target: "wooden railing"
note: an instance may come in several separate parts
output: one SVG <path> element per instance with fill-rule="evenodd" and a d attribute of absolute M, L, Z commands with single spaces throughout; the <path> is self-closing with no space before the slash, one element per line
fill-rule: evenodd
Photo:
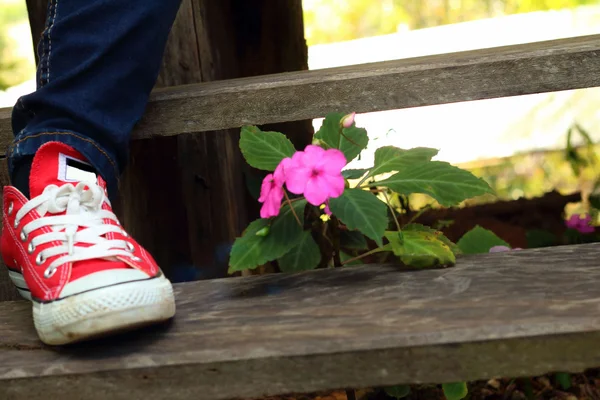
<path fill-rule="evenodd" d="M 548 92 L 600 86 L 600 35 L 573 38 L 384 62 L 320 70 L 286 73 L 189 85 L 156 90 L 153 94 L 145 117 L 133 134 L 133 139 L 140 139 L 241 127 L 246 124 L 257 125 L 322 117 L 327 113 L 342 110 L 354 110 L 361 113 Z M 9 109 L 0 109 L 0 146 L 7 146 L 12 138 Z"/>

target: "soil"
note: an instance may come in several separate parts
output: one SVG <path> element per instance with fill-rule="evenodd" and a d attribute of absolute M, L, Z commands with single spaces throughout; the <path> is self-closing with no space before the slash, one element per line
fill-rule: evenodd
<path fill-rule="evenodd" d="M 581 374 L 575 374 L 571 376 L 571 387 L 567 390 L 560 387 L 553 375 L 548 375 L 532 378 L 506 379 L 495 379 L 469 383 L 469 393 L 466 399 L 477 400 L 600 400 L 600 369 L 593 369 Z M 347 400 L 346 391 L 334 391 L 300 395 L 278 396 L 264 398 L 259 400 Z M 409 400 L 445 400 L 443 392 L 440 385 L 428 385 L 418 386 L 411 386 L 411 393 L 404 399 Z M 394 400 L 381 389 L 365 389 L 356 391 L 356 400 Z"/>

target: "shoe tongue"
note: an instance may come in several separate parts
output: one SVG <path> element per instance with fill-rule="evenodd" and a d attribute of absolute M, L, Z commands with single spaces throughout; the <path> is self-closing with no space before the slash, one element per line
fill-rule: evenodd
<path fill-rule="evenodd" d="M 62 186 L 67 183 L 76 184 L 81 181 L 85 181 L 98 183 L 98 178 L 93 168 L 79 152 L 67 145 L 59 142 L 50 142 L 45 144 L 39 149 L 34 157 L 29 180 L 30 186 L 30 196 L 32 199 L 40 195 L 48 185 Z"/>

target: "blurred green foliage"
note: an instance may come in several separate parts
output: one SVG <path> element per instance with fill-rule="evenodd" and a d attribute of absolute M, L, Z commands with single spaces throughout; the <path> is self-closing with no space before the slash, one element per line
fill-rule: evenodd
<path fill-rule="evenodd" d="M 25 1 L 14 1 L 0 0 L 0 90 L 4 90 L 9 87 L 16 85 L 30 78 L 34 67 L 31 64 L 29 60 L 21 58 L 17 55 L 16 48 L 20 44 L 9 36 L 9 30 L 16 25 L 27 22 L 27 11 Z"/>
<path fill-rule="evenodd" d="M 307 41 L 309 45 L 335 42 L 385 34 L 396 33 L 401 25 L 411 30 L 505 15 L 546 10 L 555 10 L 576 7 L 580 5 L 597 4 L 598 0 L 303 0 Z"/>

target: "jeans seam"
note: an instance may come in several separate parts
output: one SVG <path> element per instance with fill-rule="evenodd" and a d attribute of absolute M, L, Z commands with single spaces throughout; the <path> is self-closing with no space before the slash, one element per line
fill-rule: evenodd
<path fill-rule="evenodd" d="M 89 139 L 82 137 L 78 136 L 71 132 L 44 132 L 24 137 L 12 143 L 11 159 L 16 149 L 17 145 L 27 140 L 32 139 L 46 135 L 69 135 L 88 143 L 92 144 L 98 151 L 104 155 L 109 162 L 113 168 L 115 173 L 115 177 L 119 180 L 118 175 L 118 169 L 115 164 L 111 157 L 97 144 L 93 141 Z"/>
<path fill-rule="evenodd" d="M 50 61 L 52 50 L 52 40 L 51 33 L 55 23 L 57 15 L 58 4 L 58 0 L 55 0 L 54 9 L 54 15 L 52 19 L 52 24 L 49 29 L 48 33 L 49 49 L 48 55 L 46 63 L 47 67 L 47 72 L 48 74 L 46 83 L 50 83 Z"/>
<path fill-rule="evenodd" d="M 39 69 L 40 67 L 39 87 L 43 86 L 49 82 L 50 70 L 49 61 L 50 63 L 51 43 L 51 32 L 53 28 L 56 17 L 58 0 L 50 0 L 47 19 L 47 25 L 42 35 L 42 53 L 40 58 Z"/>

